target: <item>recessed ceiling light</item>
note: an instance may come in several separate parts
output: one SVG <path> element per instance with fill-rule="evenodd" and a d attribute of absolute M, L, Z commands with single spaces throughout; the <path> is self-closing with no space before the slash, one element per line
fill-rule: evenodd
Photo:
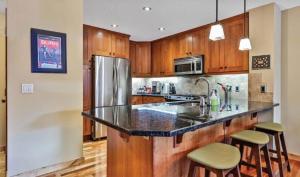
<path fill-rule="evenodd" d="M 163 27 L 161 27 L 157 29 L 160 31 L 165 31 L 167 29 Z"/>
<path fill-rule="evenodd" d="M 111 27 L 115 28 L 119 26 L 120 25 L 115 24 L 112 24 Z"/>
<path fill-rule="evenodd" d="M 153 9 L 150 7 L 145 6 L 144 8 L 143 6 L 143 10 L 146 11 L 151 11 Z"/>

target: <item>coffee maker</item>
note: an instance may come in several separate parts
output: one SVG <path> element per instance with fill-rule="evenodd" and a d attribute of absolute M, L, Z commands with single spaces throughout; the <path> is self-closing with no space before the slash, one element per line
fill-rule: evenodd
<path fill-rule="evenodd" d="M 161 82 L 157 81 L 152 81 L 152 93 L 155 94 L 160 94 L 161 93 L 161 89 L 162 85 L 161 87 Z"/>

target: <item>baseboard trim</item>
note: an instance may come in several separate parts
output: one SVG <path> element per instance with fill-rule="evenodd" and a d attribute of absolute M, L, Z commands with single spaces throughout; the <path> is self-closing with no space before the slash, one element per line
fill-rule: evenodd
<path fill-rule="evenodd" d="M 6 151 L 6 146 L 0 146 L 0 152 Z"/>
<path fill-rule="evenodd" d="M 54 173 L 52 172 L 63 170 L 69 167 L 78 164 L 76 163 L 80 163 L 85 159 L 82 157 L 75 160 L 70 161 L 61 163 L 54 165 L 49 166 L 40 168 L 32 171 L 26 172 L 13 176 L 11 177 L 32 177 L 43 176 L 50 173 Z"/>

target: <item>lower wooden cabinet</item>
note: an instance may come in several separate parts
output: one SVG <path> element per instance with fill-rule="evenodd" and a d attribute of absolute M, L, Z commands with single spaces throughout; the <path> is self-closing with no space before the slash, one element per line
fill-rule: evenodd
<path fill-rule="evenodd" d="M 84 65 L 83 68 L 83 111 L 88 111 L 91 107 L 91 91 L 92 75 L 91 70 L 89 65 Z M 91 120 L 85 117 L 83 117 L 83 135 L 84 137 L 89 136 L 91 136 L 92 132 L 91 125 Z"/>
<path fill-rule="evenodd" d="M 143 103 L 143 96 L 132 96 L 131 100 L 131 104 L 134 105 L 144 104 Z"/>
<path fill-rule="evenodd" d="M 143 104 L 158 103 L 162 103 L 166 101 L 164 97 L 156 96 L 132 96 L 131 103 L 133 105 Z"/>

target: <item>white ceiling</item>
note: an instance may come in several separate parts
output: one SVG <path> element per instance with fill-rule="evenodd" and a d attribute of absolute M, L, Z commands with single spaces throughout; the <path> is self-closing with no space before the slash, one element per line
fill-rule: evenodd
<path fill-rule="evenodd" d="M 173 34 L 206 24 L 213 22 L 215 19 L 215 0 L 84 0 L 84 23 L 91 25 L 124 33 L 131 35 L 131 40 L 140 41 L 149 41 Z M 219 9 L 219 15 L 221 19 L 236 15 L 243 12 L 243 0 L 220 0 Z M 300 5 L 300 0 L 247 0 L 247 10 L 273 2 L 277 3 L 282 10 Z M 145 6 L 152 7 L 152 11 L 146 12 L 141 9 Z M 157 29 L 164 26 L 167 30 L 162 32 Z M 119 24 L 118 28 L 112 28 L 110 24 Z"/>

